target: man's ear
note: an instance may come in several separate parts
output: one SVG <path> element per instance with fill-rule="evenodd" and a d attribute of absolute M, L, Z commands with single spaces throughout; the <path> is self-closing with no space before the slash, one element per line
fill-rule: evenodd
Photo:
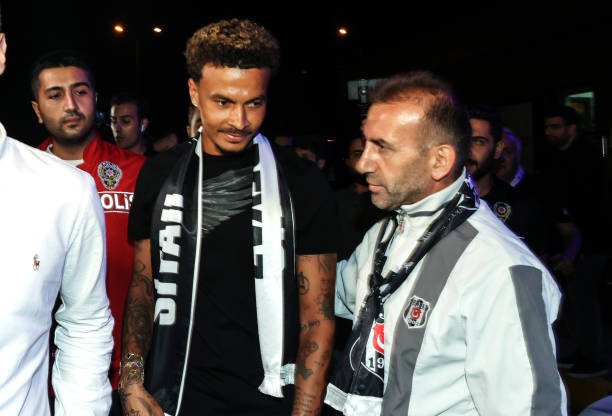
<path fill-rule="evenodd" d="M 147 118 L 143 118 L 140 123 L 140 127 L 141 133 L 143 133 L 147 130 L 149 123 L 149 119 Z"/>
<path fill-rule="evenodd" d="M 37 102 L 33 100 L 31 103 L 33 109 L 37 117 L 39 124 L 43 124 L 43 120 L 40 113 L 39 106 Z"/>
<path fill-rule="evenodd" d="M 194 78 L 189 78 L 188 83 L 188 88 L 191 101 L 194 106 L 198 108 L 200 107 L 198 90 L 198 86 L 196 82 L 192 79 Z"/>
<path fill-rule="evenodd" d="M 494 152 L 494 159 L 496 160 L 500 158 L 502 154 L 504 147 L 505 146 L 503 140 L 499 140 L 495 145 Z"/>
<path fill-rule="evenodd" d="M 452 173 L 456 159 L 456 151 L 451 145 L 447 144 L 433 146 L 430 150 L 431 176 L 435 181 L 440 181 L 446 178 Z"/>

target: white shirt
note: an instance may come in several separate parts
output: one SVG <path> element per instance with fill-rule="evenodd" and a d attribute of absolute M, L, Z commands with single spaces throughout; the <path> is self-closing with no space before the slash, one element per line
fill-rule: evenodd
<path fill-rule="evenodd" d="M 53 157 L 7 137 L 4 128 L 0 123 L 0 228 L 0 277 L 3 285 L 0 298 L 0 415 L 49 415 L 48 390 L 49 344 L 52 312 L 59 292 L 61 304 L 55 315 L 58 326 L 55 333 L 57 350 L 52 379 L 56 398 L 54 415 L 107 416 L 111 403 L 108 371 L 113 343 L 112 334 L 113 323 L 105 288 L 105 238 L 103 212 L 91 177 Z"/>

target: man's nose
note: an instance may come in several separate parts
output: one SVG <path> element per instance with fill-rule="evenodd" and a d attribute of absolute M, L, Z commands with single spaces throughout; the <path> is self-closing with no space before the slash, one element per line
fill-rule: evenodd
<path fill-rule="evenodd" d="M 237 106 L 232 110 L 229 122 L 234 127 L 241 130 L 247 128 L 250 124 L 247 112 L 243 106 Z"/>
<path fill-rule="evenodd" d="M 372 159 L 372 154 L 371 147 L 366 144 L 365 148 L 357 162 L 355 168 L 359 174 L 364 174 L 369 173 L 374 171 L 375 165 Z"/>
<path fill-rule="evenodd" d="M 75 99 L 74 95 L 69 93 L 65 95 L 64 106 L 64 110 L 66 111 L 73 110 L 77 110 L 78 107 Z"/>

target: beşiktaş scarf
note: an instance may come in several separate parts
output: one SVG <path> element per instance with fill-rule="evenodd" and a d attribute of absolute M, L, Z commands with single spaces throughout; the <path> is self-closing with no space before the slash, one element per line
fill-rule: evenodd
<path fill-rule="evenodd" d="M 362 305 L 357 322 L 349 338 L 338 370 L 332 378 L 326 399 L 326 403 L 347 415 L 377 415 L 381 414 L 384 384 L 385 352 L 382 343 L 384 328 L 384 303 L 408 277 L 422 258 L 442 239 L 474 213 L 478 207 L 479 201 L 472 184 L 470 176 L 466 174 L 463 184 L 453 198 L 427 228 L 406 260 L 397 271 L 390 270 L 384 278 L 381 273 L 387 259 L 387 249 L 395 234 L 398 223 L 395 212 L 387 218 L 381 228 L 377 240 L 374 259 L 369 280 L 369 292 Z M 352 396 L 358 396 L 360 400 L 346 400 Z"/>
<path fill-rule="evenodd" d="M 151 237 L 152 264 L 155 280 L 155 320 L 152 346 L 148 361 L 145 385 L 167 413 L 175 414 L 179 409 L 190 353 L 198 354 L 190 349 L 199 273 L 201 239 L 205 237 L 202 211 L 207 209 L 202 191 L 203 175 L 203 159 L 199 154 L 201 139 L 184 145 L 188 148 L 175 165 L 161 188 L 153 213 Z M 287 182 L 275 158 L 270 143 L 259 133 L 253 140 L 256 158 L 253 168 L 252 203 L 253 251 L 257 322 L 264 377 L 259 389 L 262 393 L 276 397 L 283 397 L 282 386 L 293 383 L 294 363 L 283 364 L 283 337 L 285 332 L 284 295 L 284 282 L 295 281 L 295 265 L 293 209 Z"/>

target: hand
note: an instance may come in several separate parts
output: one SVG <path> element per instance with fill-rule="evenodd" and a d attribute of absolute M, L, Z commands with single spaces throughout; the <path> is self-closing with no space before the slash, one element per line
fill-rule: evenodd
<path fill-rule="evenodd" d="M 129 384 L 124 388 L 119 389 L 119 393 L 121 401 L 124 416 L 164 416 L 164 412 L 153 397 L 144 387 L 141 383 L 135 383 L 133 384 Z"/>

